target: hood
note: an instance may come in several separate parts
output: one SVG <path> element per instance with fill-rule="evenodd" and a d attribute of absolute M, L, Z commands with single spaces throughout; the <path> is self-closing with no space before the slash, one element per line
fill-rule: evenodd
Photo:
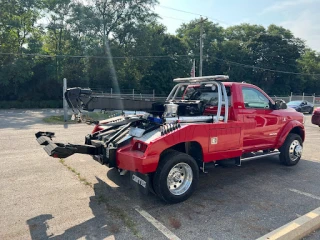
<path fill-rule="evenodd" d="M 293 108 L 297 108 L 301 106 L 299 104 L 291 103 L 292 104 L 287 104 L 287 106 Z"/>

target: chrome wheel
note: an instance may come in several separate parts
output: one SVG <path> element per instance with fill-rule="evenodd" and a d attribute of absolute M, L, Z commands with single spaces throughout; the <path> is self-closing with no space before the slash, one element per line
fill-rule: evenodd
<path fill-rule="evenodd" d="M 192 183 L 193 179 L 193 174 L 192 169 L 188 164 L 184 163 L 178 163 L 171 169 L 167 177 L 167 186 L 171 194 L 176 195 L 176 196 L 181 195 L 188 191 Z"/>
<path fill-rule="evenodd" d="M 301 158 L 303 148 L 302 147 L 299 141 L 298 140 L 294 140 L 291 144 L 289 148 L 289 156 L 291 161 L 296 161 Z"/>

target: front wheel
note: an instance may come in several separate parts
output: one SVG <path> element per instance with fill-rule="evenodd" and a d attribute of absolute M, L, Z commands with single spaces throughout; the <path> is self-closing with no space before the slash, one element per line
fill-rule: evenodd
<path fill-rule="evenodd" d="M 302 141 L 301 137 L 297 134 L 289 133 L 284 143 L 280 148 L 280 162 L 285 165 L 290 166 L 296 165 L 298 163 L 301 158 L 303 148 Z"/>
<path fill-rule="evenodd" d="M 312 106 L 309 112 L 309 114 L 312 114 L 314 110 L 314 108 Z"/>
<path fill-rule="evenodd" d="M 175 151 L 170 151 L 170 153 L 166 154 L 161 160 L 154 176 L 153 183 L 154 189 L 158 196 L 168 203 L 176 203 L 184 201 L 190 197 L 196 188 L 198 182 L 199 176 L 199 171 L 198 166 L 196 162 L 190 155 L 183 153 Z"/>

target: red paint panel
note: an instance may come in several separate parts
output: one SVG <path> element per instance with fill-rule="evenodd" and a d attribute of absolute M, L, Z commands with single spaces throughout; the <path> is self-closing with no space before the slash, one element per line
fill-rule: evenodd
<path fill-rule="evenodd" d="M 304 125 L 302 124 L 298 121 L 294 120 L 287 123 L 281 130 L 278 135 L 277 141 L 276 141 L 277 143 L 275 148 L 277 148 L 281 147 L 290 131 L 294 128 L 296 127 L 300 129 L 303 134 L 301 137 L 304 142 L 305 136 L 305 132 Z"/>
<path fill-rule="evenodd" d="M 235 149 L 237 149 L 241 147 L 241 128 L 221 128 L 219 129 L 210 129 L 209 148 L 209 152 L 217 152 Z M 215 144 L 215 139 L 217 140 Z"/>
<path fill-rule="evenodd" d="M 117 153 L 116 159 L 118 168 L 127 170 L 132 171 L 136 171 L 144 174 L 147 173 L 153 172 L 156 170 L 159 160 L 159 155 L 149 155 L 147 156 L 143 153 L 139 151 L 132 151 L 131 149 L 131 145 L 125 147 L 118 150 Z"/>

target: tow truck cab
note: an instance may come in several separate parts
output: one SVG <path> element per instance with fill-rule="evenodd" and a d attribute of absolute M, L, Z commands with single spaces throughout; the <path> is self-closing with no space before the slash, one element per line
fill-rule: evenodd
<path fill-rule="evenodd" d="M 144 173 L 151 173 L 156 171 L 161 155 L 169 149 L 181 150 L 190 154 L 196 157 L 190 150 L 190 145 L 197 146 L 201 164 L 213 161 L 217 161 L 240 157 L 244 154 L 259 151 L 272 152 L 269 150 L 279 149 L 283 144 L 288 134 L 291 132 L 298 134 L 304 142 L 304 137 L 303 115 L 290 108 L 281 107 L 282 109 L 277 108 L 275 102 L 261 89 L 251 84 L 232 82 L 223 82 L 229 99 L 228 108 L 228 119 L 225 123 L 221 117 L 220 121 L 213 123 L 190 122 L 182 125 L 179 131 L 173 131 L 166 134 L 159 134 L 150 133 L 140 138 L 136 137 L 132 140 L 131 144 L 119 149 L 117 159 L 119 168 Z M 184 93 L 181 101 L 176 99 L 175 103 L 183 103 L 200 100 L 201 101 L 206 101 L 203 112 L 203 116 L 216 116 L 218 109 L 216 98 L 218 99 L 216 89 L 212 90 L 208 87 L 201 89 L 201 85 L 192 85 L 193 91 L 192 95 L 188 96 L 189 86 Z M 221 116 L 225 114 L 225 108 L 221 108 Z M 200 94 L 196 97 L 196 91 Z M 181 146 L 184 144 L 189 146 Z"/>

